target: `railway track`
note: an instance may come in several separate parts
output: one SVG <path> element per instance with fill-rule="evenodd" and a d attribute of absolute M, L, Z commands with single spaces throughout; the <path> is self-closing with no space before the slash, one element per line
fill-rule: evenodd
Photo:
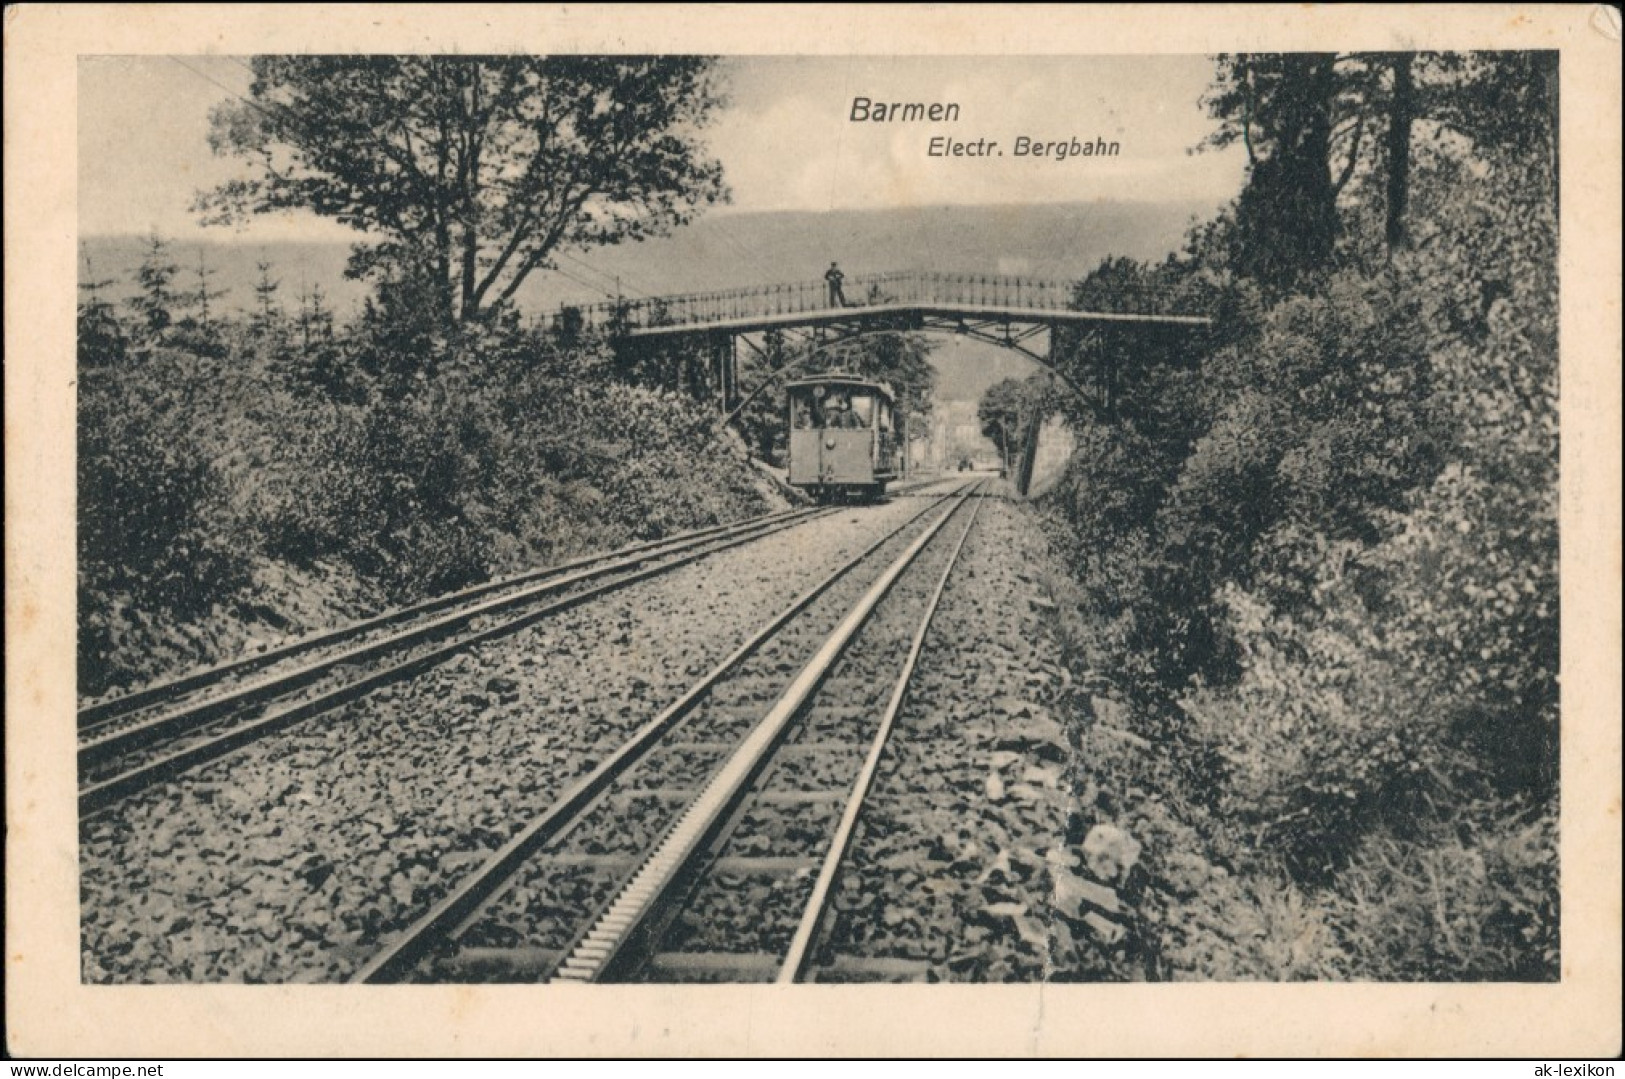
<path fill-rule="evenodd" d="M 834 512 L 826 507 L 785 511 L 642 544 L 479 585 L 84 708 L 79 712 L 79 808 L 82 819 L 198 764 L 229 753 L 268 734 L 337 707 L 379 687 L 416 674 L 467 648 L 516 631 L 597 597 Z"/>
<path fill-rule="evenodd" d="M 477 867 L 459 879 L 435 905 L 354 973 L 353 982 L 435 981 L 757 980 L 800 977 L 817 942 L 839 867 L 935 609 L 980 504 L 971 498 L 979 482 L 937 498 L 802 594 Z M 787 882 L 773 919 L 735 901 L 732 909 L 760 930 L 744 943 L 702 923 L 706 903 L 730 905 L 725 881 L 743 874 Z M 848 649 L 864 633 L 865 647 Z"/>

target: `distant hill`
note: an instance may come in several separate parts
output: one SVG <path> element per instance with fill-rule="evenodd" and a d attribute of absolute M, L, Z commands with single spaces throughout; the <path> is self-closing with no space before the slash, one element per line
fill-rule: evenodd
<path fill-rule="evenodd" d="M 666 238 L 560 256 L 560 273 L 536 274 L 518 295 L 526 312 L 550 311 L 562 304 L 597 302 L 620 291 L 629 298 L 819 278 L 830 260 L 838 260 L 849 275 L 910 269 L 1070 278 L 1082 276 L 1109 255 L 1155 260 L 1178 248 L 1191 221 L 1210 214 L 1215 207 L 1197 203 L 1096 202 L 1007 207 L 914 207 L 875 211 L 797 212 L 710 215 Z M 358 311 L 369 286 L 342 277 L 350 246 L 342 243 L 238 243 L 214 241 L 171 245 L 181 272 L 174 283 L 179 290 L 195 287 L 199 253 L 215 272 L 210 287 L 228 290 L 222 306 L 245 311 L 252 305 L 259 261 L 270 262 L 285 308 L 296 307 L 301 289 L 319 285 L 340 317 Z M 994 381 L 1031 374 L 1034 364 L 1020 354 L 973 340 L 941 339 L 933 358 L 938 370 L 938 400 L 975 402 Z M 96 278 L 118 282 L 108 291 L 115 299 L 128 295 L 147 242 L 142 236 L 91 237 L 81 241 L 81 277 L 88 255 Z"/>
<path fill-rule="evenodd" d="M 1079 277 L 1108 255 L 1156 259 L 1177 248 L 1191 222 L 1214 211 L 1211 205 L 1189 202 L 1081 202 L 1022 206 L 938 206 L 859 211 L 710 214 L 667 238 L 567 254 L 558 259 L 560 272 L 534 275 L 519 294 L 522 307 L 532 312 L 624 294 L 635 297 L 818 278 L 831 260 L 839 260 L 848 275 L 907 269 Z M 301 287 L 319 285 L 341 313 L 357 309 L 368 287 L 342 277 L 350 246 L 340 243 L 238 243 L 227 240 L 171 245 L 181 269 L 177 288 L 194 287 L 199 252 L 216 272 L 211 285 L 229 290 L 222 303 L 241 310 L 251 306 L 258 261 L 270 262 L 285 304 L 294 306 Z M 96 277 L 120 282 L 111 292 L 116 297 L 127 295 L 146 242 L 139 236 L 104 236 L 82 239 L 80 255 L 89 257 Z"/>
<path fill-rule="evenodd" d="M 210 289 L 227 291 L 220 301 L 225 309 L 248 310 L 254 302 L 253 288 L 259 279 L 258 262 L 270 263 L 272 279 L 280 282 L 279 295 L 285 308 L 296 308 L 301 289 L 319 286 L 331 307 L 342 313 L 356 310 L 370 290 L 366 284 L 344 279 L 343 274 L 349 253 L 349 244 L 281 242 L 271 243 L 241 243 L 210 241 L 199 243 L 170 243 L 170 255 L 181 269 L 172 283 L 177 292 L 196 291 L 199 254 L 213 274 L 210 278 Z M 84 283 L 89 273 L 97 280 L 113 281 L 107 295 L 118 301 L 135 292 L 133 281 L 149 244 L 145 236 L 100 236 L 80 239 L 79 280 Z"/>

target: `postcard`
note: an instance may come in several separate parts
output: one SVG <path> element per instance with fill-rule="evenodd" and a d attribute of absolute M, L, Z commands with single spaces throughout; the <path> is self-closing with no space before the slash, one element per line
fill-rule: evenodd
<path fill-rule="evenodd" d="M 203 7 L 16 7 L 7 12 L 7 1027 L 15 1055 L 1607 1056 L 1619 1052 L 1619 19 L 1609 7 L 527 7 Z"/>

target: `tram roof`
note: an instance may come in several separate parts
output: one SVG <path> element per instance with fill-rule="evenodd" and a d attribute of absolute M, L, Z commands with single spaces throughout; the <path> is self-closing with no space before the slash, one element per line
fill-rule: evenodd
<path fill-rule="evenodd" d="M 895 398 L 895 393 L 889 384 L 846 373 L 830 373 L 825 375 L 812 376 L 791 381 L 785 384 L 786 390 L 819 385 L 839 384 L 844 386 L 857 387 L 877 390 L 889 398 Z"/>

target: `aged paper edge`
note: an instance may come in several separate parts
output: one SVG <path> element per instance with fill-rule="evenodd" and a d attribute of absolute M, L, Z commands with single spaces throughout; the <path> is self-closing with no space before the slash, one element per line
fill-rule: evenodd
<path fill-rule="evenodd" d="M 694 1055 L 1485 1055 L 1613 1055 L 1621 1050 L 1620 701 L 1620 78 L 1618 28 L 1592 6 L 1352 7 L 926 7 L 448 8 L 385 5 L 332 8 L 24 5 L 5 9 L 7 836 L 7 1048 L 21 1056 Z M 1244 50 L 1550 48 L 1562 50 L 1562 226 L 1563 980 L 1557 985 L 1182 985 L 970 987 L 525 988 L 521 987 L 105 987 L 80 985 L 73 755 L 74 667 L 74 302 L 76 223 L 76 56 L 94 54 L 508 51 L 978 55 L 1192 53 Z"/>

